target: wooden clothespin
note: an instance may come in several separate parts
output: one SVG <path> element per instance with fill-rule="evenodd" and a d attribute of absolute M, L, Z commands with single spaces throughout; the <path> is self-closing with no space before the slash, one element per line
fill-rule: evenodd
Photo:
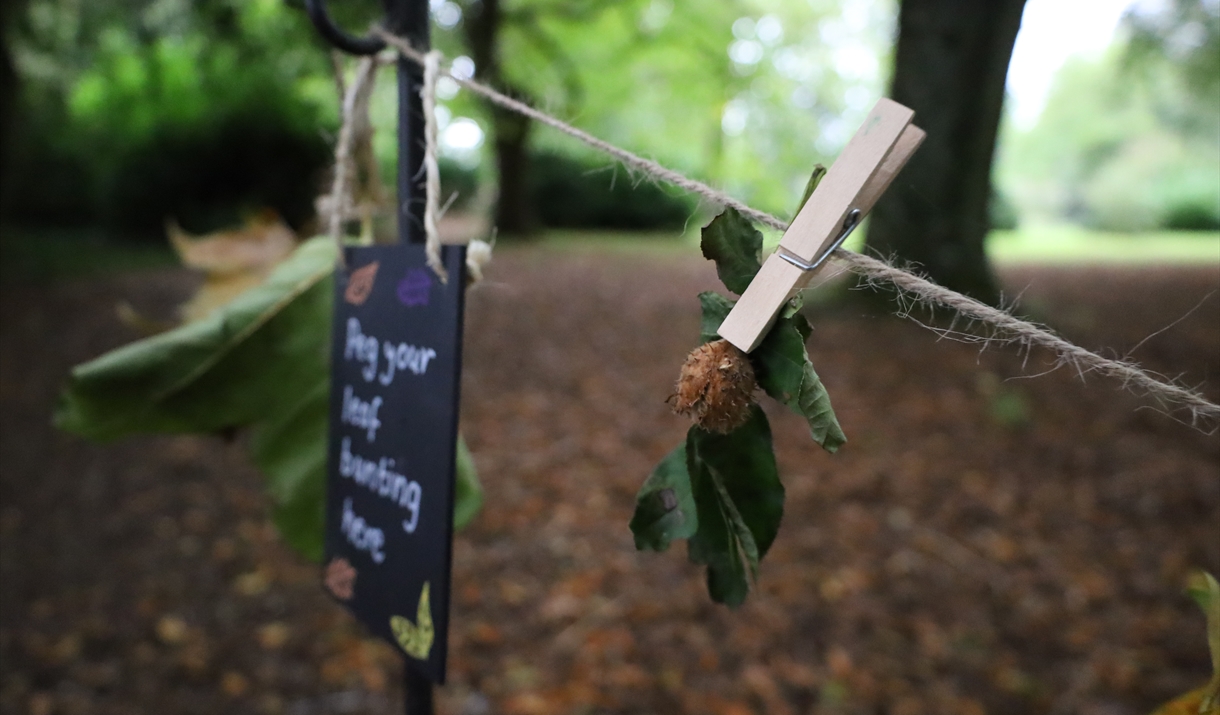
<path fill-rule="evenodd" d="M 784 303 L 808 283 L 813 274 L 869 212 L 925 137 L 925 132 L 912 124 L 913 110 L 883 97 L 877 103 L 784 234 L 777 250 L 769 257 L 718 330 L 720 336 L 747 353 L 757 347 L 767 333 Z"/>

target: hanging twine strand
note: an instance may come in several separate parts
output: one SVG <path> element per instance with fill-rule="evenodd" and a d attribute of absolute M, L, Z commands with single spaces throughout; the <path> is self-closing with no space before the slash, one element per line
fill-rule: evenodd
<path fill-rule="evenodd" d="M 376 57 L 364 57 L 358 64 L 354 80 L 343 92 L 342 122 L 335 149 L 334 175 L 329 198 L 320 202 L 320 213 L 328 217 L 328 233 L 337 244 L 339 265 L 344 265 L 343 244 L 343 221 L 354 213 L 351 185 L 357 169 L 353 150 L 359 136 L 371 131 L 368 113 L 368 105 L 374 84 L 373 80 L 381 61 Z"/>
<path fill-rule="evenodd" d="M 891 284 L 904 296 L 924 304 L 944 306 L 964 317 L 990 324 L 997 333 L 986 339 L 1046 348 L 1056 355 L 1056 366 L 1071 366 L 1081 375 L 1095 373 L 1119 380 L 1128 390 L 1150 398 L 1167 411 L 1176 407 L 1188 411 L 1191 425 L 1213 427 L 1220 418 L 1220 407 L 1197 392 L 1165 380 L 1128 361 L 1106 358 L 1069 342 L 1043 327 L 1020 319 L 1008 313 L 938 285 L 927 279 L 878 259 L 839 248 L 832 255 L 869 282 Z M 779 218 L 753 208 L 716 189 L 598 138 L 476 81 L 456 76 L 446 67 L 437 71 L 491 102 L 553 128 L 613 157 L 628 167 L 669 183 L 717 204 L 730 207 L 756 221 L 779 231 L 787 230 L 788 225 Z M 380 28 L 372 31 L 410 60 L 424 65 L 426 58 L 405 40 Z"/>
<path fill-rule="evenodd" d="M 318 198 L 317 209 L 339 249 L 338 264 L 343 266 L 344 220 L 359 216 L 367 219 L 386 202 L 372 151 L 372 128 L 368 112 L 376 73 L 380 66 L 394 62 L 394 52 L 363 58 L 358 65 L 354 81 L 348 86 L 343 80 L 341 63 L 336 58 L 336 84 L 342 99 L 342 122 L 335 149 L 335 164 L 331 192 Z M 421 96 L 425 119 L 425 155 L 422 169 L 425 174 L 425 229 L 427 262 L 444 283 L 448 276 L 440 256 L 441 243 L 437 226 L 447 207 L 439 205 L 440 185 L 438 157 L 435 89 L 441 55 L 434 52 L 430 69 L 426 61 Z M 484 267 L 490 262 L 493 242 L 472 239 L 468 244 L 466 267 L 470 285 L 482 280 Z M 367 185 L 362 187 L 360 173 L 363 169 Z M 356 200 L 357 191 L 365 195 L 361 203 Z"/>
<path fill-rule="evenodd" d="M 423 83 L 420 90 L 425 124 L 425 151 L 423 161 L 425 173 L 425 208 L 423 221 L 425 230 L 427 263 L 443 283 L 447 283 L 448 275 L 441 258 L 441 243 L 437 226 L 439 209 L 440 177 L 437 156 L 436 86 L 441 55 L 439 51 L 433 50 L 424 55 L 423 70 Z"/>

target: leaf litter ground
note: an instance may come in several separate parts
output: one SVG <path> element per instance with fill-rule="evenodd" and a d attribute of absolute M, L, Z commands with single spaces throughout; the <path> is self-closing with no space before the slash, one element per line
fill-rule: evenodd
<path fill-rule="evenodd" d="M 663 554 L 636 551 L 627 524 L 640 483 L 688 429 L 665 405 L 684 356 L 699 338 L 699 291 L 719 288 L 710 262 L 664 253 L 508 248 L 498 254 L 488 282 L 470 294 L 462 423 L 487 490 L 485 511 L 456 539 L 450 683 L 438 692 L 445 713 L 689 712 L 694 713 L 1064 713 L 1135 715 L 1207 680 L 1208 664 L 1202 617 L 1181 589 L 1192 567 L 1220 572 L 1220 440 L 1176 425 L 1102 380 L 1081 381 L 1067 370 L 1030 380 L 1008 379 L 1041 371 L 1046 358 L 952 343 L 910 324 L 845 307 L 813 309 L 810 354 L 851 441 L 835 456 L 812 443 L 804 419 L 775 405 L 767 406 L 787 496 L 784 521 L 748 602 L 735 612 L 709 602 L 701 569 L 688 563 L 680 545 Z M 319 569 L 302 561 L 275 536 L 260 481 L 240 445 L 211 437 L 140 438 L 99 447 L 50 429 L 52 401 L 68 367 L 134 338 L 113 315 L 117 300 L 167 318 L 191 288 L 183 272 L 171 271 L 39 286 L 9 283 L 0 308 L 0 708 L 6 713 L 400 713 L 398 657 L 385 645 L 363 639 L 354 621 L 322 594 Z M 1024 306 L 1080 343 L 1124 351 L 1186 313 L 1220 285 L 1220 268 L 1190 269 L 1012 269 L 1003 276 Z M 1213 293 L 1191 316 L 1141 346 L 1134 357 L 1220 398 L 1220 297 Z"/>

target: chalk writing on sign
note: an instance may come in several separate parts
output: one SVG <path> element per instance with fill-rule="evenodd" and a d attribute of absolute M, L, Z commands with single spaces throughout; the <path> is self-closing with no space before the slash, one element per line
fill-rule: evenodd
<path fill-rule="evenodd" d="M 385 560 L 385 554 L 382 549 L 385 544 L 385 536 L 382 530 L 368 524 L 365 519 L 355 514 L 352 507 L 352 500 L 349 498 L 344 501 L 342 523 L 341 528 L 350 543 L 358 549 L 368 551 L 375 563 L 380 564 Z"/>
<path fill-rule="evenodd" d="M 414 375 L 421 376 L 425 374 L 430 363 L 438 354 L 431 348 L 387 341 L 379 341 L 375 336 L 363 334 L 360 320 L 354 317 L 348 319 L 345 352 L 345 360 L 355 360 L 364 364 L 361 375 L 370 383 L 375 377 L 382 386 L 389 386 L 393 381 L 396 371 L 408 371 Z M 377 348 L 380 342 L 385 359 L 384 371 L 378 376 L 379 353 Z"/>
<path fill-rule="evenodd" d="M 371 400 L 365 401 L 356 396 L 353 389 L 350 385 L 345 385 L 344 389 L 341 422 L 365 429 L 367 439 L 370 443 L 375 441 L 376 431 L 380 428 L 381 423 L 378 417 L 378 412 L 383 403 L 383 398 L 375 395 Z"/>
<path fill-rule="evenodd" d="M 376 634 L 410 657 L 411 667 L 438 683 L 444 681 L 451 565 L 453 501 L 462 336 L 464 249 L 446 246 L 441 253 L 451 280 L 441 283 L 429 267 L 423 245 L 401 244 L 346 248 L 344 265 L 335 272 L 330 384 L 324 588 Z"/>
<path fill-rule="evenodd" d="M 375 461 L 353 454 L 351 450 L 351 437 L 344 437 L 341 443 L 339 466 L 339 474 L 354 481 L 379 496 L 397 504 L 410 512 L 409 518 L 403 521 L 404 530 L 408 533 L 414 533 L 417 524 L 422 496 L 422 488 L 418 482 L 409 479 L 403 475 L 394 471 L 395 460 L 384 456 Z"/>

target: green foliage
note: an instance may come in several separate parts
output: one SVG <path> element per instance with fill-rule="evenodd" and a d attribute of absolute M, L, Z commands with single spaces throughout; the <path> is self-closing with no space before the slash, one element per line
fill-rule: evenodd
<path fill-rule="evenodd" d="M 335 245 L 327 236 L 305 242 L 262 283 L 203 319 L 120 348 L 73 369 L 55 413 L 58 427 L 99 442 L 139 433 L 212 433 L 240 428 L 251 428 L 249 447 L 254 462 L 265 475 L 275 507 L 275 520 L 286 541 L 310 558 L 321 558 L 329 384 L 329 350 Z M 459 444 L 456 520 L 469 520 L 482 498 L 468 452 Z"/>
<path fill-rule="evenodd" d="M 196 4 L 166 1 L 137 14 L 119 3 L 55 4 L 34 0 L 13 39 L 17 64 L 25 82 L 13 158 L 5 182 L 5 212 L 10 221 L 59 225 L 101 224 L 124 233 L 158 234 L 165 218 L 172 215 L 197 232 L 217 228 L 251 209 L 273 207 L 298 226 L 312 214 L 312 202 L 330 153 L 318 126 L 334 123 L 335 95 L 326 56 L 310 44 L 314 34 L 303 13 L 274 0 Z"/>
<path fill-rule="evenodd" d="M 1215 101 L 1220 98 L 1220 65 L 1216 62 L 1220 54 L 1220 7 L 1208 0 L 1172 0 L 1168 2 L 1138 4 L 1132 7 L 1122 19 L 1131 36 L 1126 51 L 1126 67 L 1137 72 L 1150 65 L 1169 63 L 1177 76 L 1203 101 Z"/>
<path fill-rule="evenodd" d="M 221 118 L 197 129 L 158 129 L 117 159 L 111 173 L 96 178 L 95 188 L 99 193 L 98 209 L 103 225 L 144 235 L 162 235 L 164 217 L 171 216 L 194 231 L 202 232 L 236 224 L 244 217 L 265 207 L 275 208 L 291 226 L 302 227 L 314 214 L 313 202 L 331 153 L 317 131 L 296 131 L 283 126 L 275 113 L 261 114 L 254 110 Z"/>
<path fill-rule="evenodd" d="M 715 262 L 718 276 L 727 289 L 739 295 L 744 293 L 753 277 L 761 268 L 762 235 L 750 222 L 735 209 L 728 207 L 702 230 L 701 249 L 704 257 Z"/>
<path fill-rule="evenodd" d="M 827 169 L 822 164 L 817 164 L 814 169 L 804 189 L 801 197 L 793 216 L 797 214 L 802 210 L 809 199 L 827 173 Z"/>
<path fill-rule="evenodd" d="M 1213 231 L 1220 230 L 1220 214 L 1213 211 L 1203 201 L 1179 200 L 1173 202 L 1166 207 L 1161 220 L 1162 226 L 1168 230 L 1193 231 Z"/>
<path fill-rule="evenodd" d="M 698 529 L 698 516 L 687 463 L 687 450 L 685 443 L 676 448 L 660 462 L 641 488 L 637 496 L 637 507 L 630 524 L 637 550 L 651 549 L 658 552 L 665 551 L 674 539 L 690 539 Z"/>
<path fill-rule="evenodd" d="M 779 478 L 772 447 L 771 430 L 762 409 L 754 404 L 749 420 L 741 427 L 726 435 L 712 433 L 695 426 L 688 433 L 685 450 L 688 470 L 697 511 L 697 532 L 688 539 L 688 556 L 692 563 L 706 565 L 709 594 L 716 601 L 733 607 L 743 603 L 762 559 L 775 539 L 783 513 L 784 490 Z"/>
<path fill-rule="evenodd" d="M 1188 593 L 1204 612 L 1206 619 L 1207 640 L 1211 659 L 1212 677 L 1203 691 L 1199 709 L 1200 713 L 1220 711 L 1220 584 L 1210 573 L 1199 571 L 1192 575 L 1188 588 Z"/>
<path fill-rule="evenodd" d="M 1151 715 L 1214 715 L 1220 712 L 1220 584 L 1211 574 L 1200 570 L 1191 574 L 1188 580 L 1187 593 L 1205 613 L 1207 640 L 1211 658 L 1212 675 L 1207 684 L 1180 696 L 1156 709 Z"/>
<path fill-rule="evenodd" d="M 665 550 L 674 539 L 687 538 L 691 562 L 707 566 L 708 591 L 713 600 L 735 607 L 744 601 L 761 562 L 776 535 L 783 512 L 783 489 L 775 463 L 770 428 L 762 409 L 754 404 L 747 423 L 727 434 L 715 434 L 693 425 L 684 444 L 666 456 L 641 487 L 631 525 L 637 549 Z M 828 394 L 813 369 L 804 345 L 812 329 L 800 313 L 801 303 L 796 298 L 785 306 L 772 329 L 749 357 L 760 387 L 769 395 L 805 417 L 815 441 L 832 453 L 847 441 L 831 407 Z M 702 254 L 716 263 L 718 275 L 729 289 L 742 294 L 761 267 L 761 236 L 745 217 L 728 208 L 703 229 Z M 717 330 L 733 307 L 733 302 L 718 293 L 705 292 L 698 295 L 702 308 L 700 343 L 718 340 Z M 816 171 L 811 184 L 821 178 Z"/>
<path fill-rule="evenodd" d="M 759 384 L 770 397 L 786 405 L 806 419 L 813 439 L 826 450 L 833 453 L 846 443 L 846 438 L 836 418 L 827 392 L 808 357 L 805 345 L 811 330 L 807 321 L 799 311 L 799 302 L 789 304 L 781 313 L 772 329 L 751 355 Z"/>
<path fill-rule="evenodd" d="M 686 195 L 676 193 L 650 181 L 637 182 L 630 176 L 616 174 L 617 167 L 588 163 L 559 153 L 543 152 L 532 157 L 530 178 L 536 214 L 544 226 L 558 228 L 598 228 L 626 230 L 672 229 L 682 227 L 693 212 L 693 204 Z"/>
<path fill-rule="evenodd" d="M 298 194 L 266 189 L 256 168 L 263 161 L 283 163 L 298 186 L 317 188 L 317 176 L 286 151 L 240 161 L 250 147 L 225 143 L 236 131 L 212 129 L 213 125 L 235 126 L 255 116 L 282 130 L 280 143 L 309 148 L 335 128 L 337 102 L 325 45 L 310 26 L 298 2 L 239 0 L 131 2 L 110 0 L 83 3 L 31 0 L 12 34 L 15 64 L 24 83 L 16 161 L 4 185 L 6 211 L 16 220 L 77 225 L 104 220 L 125 231 L 137 207 L 130 197 L 149 186 L 165 187 L 145 201 L 144 230 L 173 212 L 197 233 L 252 204 L 268 203 L 295 220 Z M 500 54 L 503 86 L 615 143 L 720 186 L 764 209 L 779 211 L 797 197 L 811 162 L 835 155 L 868 104 L 845 98 L 880 93 L 893 13 L 893 3 L 882 3 L 845 19 L 838 1 L 735 0 L 711 4 L 694 0 L 555 3 L 544 0 L 514 0 L 501 6 Z M 690 207 L 676 219 L 672 198 L 643 184 L 633 194 L 647 194 L 648 212 L 623 225 L 601 207 L 590 209 L 595 218 L 559 218 L 554 225 L 625 227 L 682 225 Z M 373 101 L 376 153 L 383 167 L 393 166 L 395 89 L 387 71 Z M 484 181 L 494 174 L 490 155 L 496 144 L 488 110 L 466 91 L 441 100 L 452 118 L 476 118 L 487 134 L 478 171 Z M 482 5 L 475 0 L 459 0 L 465 19 L 434 29 L 434 44 L 452 58 L 473 55 L 467 33 Z M 199 158 L 212 159 L 203 174 L 248 182 L 254 186 L 192 201 L 198 187 L 161 181 L 175 171 L 194 175 Z M 356 33 L 380 16 L 379 3 L 333 3 L 337 21 Z M 572 141 L 542 129 L 531 131 L 530 143 L 540 151 L 572 151 Z M 608 172 L 583 178 L 598 187 L 597 201 L 612 182 Z M 616 194 L 627 194 L 633 178 L 615 177 Z M 862 46 L 876 51 L 879 61 L 859 57 Z M 151 166 L 151 180 L 127 179 Z M 211 169 L 225 155 L 227 172 Z M 459 186 L 461 201 L 477 193 Z M 103 211 L 116 201 L 130 207 Z"/>
<path fill-rule="evenodd" d="M 1207 230 L 1220 225 L 1220 97 L 1220 93 L 1201 93 L 1195 84 L 1199 77 L 1165 46 L 1146 45 L 1137 51 L 1138 36 L 1128 41 L 1120 41 L 1099 59 L 1074 58 L 1058 73 L 1043 114 L 1034 128 L 1011 135 L 1001 147 L 1000 176 L 1005 195 L 1018 204 L 1021 214 L 1039 220 L 1066 220 L 1100 230 L 1134 232 L 1165 228 Z M 1219 79 L 1214 51 L 1209 60 L 1213 76 Z M 1179 26 L 1177 30 L 1190 34 L 1188 27 Z"/>
<path fill-rule="evenodd" d="M 769 425 L 763 411 L 754 404 L 749 420 L 741 427 L 726 435 L 711 433 L 693 425 L 684 444 L 672 451 L 657 467 L 638 493 L 636 511 L 631 521 L 637 549 L 666 550 L 673 539 L 688 538 L 688 557 L 693 564 L 706 565 L 709 594 L 714 600 L 735 607 L 744 602 L 759 565 L 776 536 L 783 511 L 784 492 L 775 463 Z"/>
<path fill-rule="evenodd" d="M 455 480 L 454 529 L 462 529 L 472 521 L 483 505 L 483 491 L 479 481 L 476 466 L 472 455 L 463 438 L 459 434 L 455 467 Z"/>
<path fill-rule="evenodd" d="M 475 169 L 469 168 L 452 159 L 442 157 L 438 161 L 441 183 L 441 202 L 449 202 L 451 196 L 455 196 L 451 205 L 450 209 L 460 209 L 469 207 L 478 194 L 479 182 L 478 174 Z"/>
<path fill-rule="evenodd" d="M 626 0 L 611 3 L 516 0 L 503 5 L 499 40 L 502 83 L 561 117 L 572 117 L 581 128 L 691 175 L 721 186 L 755 206 L 772 211 L 782 211 L 798 196 L 812 162 L 834 156 L 849 135 L 842 130 L 862 120 L 868 104 L 845 100 L 849 87 L 865 97 L 881 94 L 895 4 L 877 3 L 845 20 L 840 1 L 822 0 L 794 3 L 781 0 L 731 0 L 727 2 Z M 434 42 L 449 55 L 475 55 L 467 41 L 468 19 L 451 29 L 437 31 Z M 572 141 L 545 130 L 531 133 L 530 145 L 543 150 L 571 151 Z M 455 115 L 476 116 L 493 126 L 487 112 L 462 93 L 447 103 Z M 478 0 L 458 0 L 466 16 L 480 11 Z M 874 50 L 880 60 L 860 56 L 861 47 Z M 852 51 L 850 67 L 843 59 L 845 50 Z M 762 33 L 754 29 L 764 17 Z"/>
<path fill-rule="evenodd" d="M 719 339 L 718 329 L 733 307 L 734 302 L 715 292 L 703 292 L 698 295 L 702 307 L 701 317 L 700 344 L 706 343 Z"/>
<path fill-rule="evenodd" d="M 272 273 L 267 281 L 206 318 L 130 344 L 74 369 L 56 414 L 58 426 L 91 439 L 108 440 L 136 432 L 213 432 L 265 421 L 272 415 L 282 415 L 300 403 L 301 396 L 314 392 L 318 377 L 327 373 L 328 318 L 332 299 L 328 284 L 335 258 L 334 242 L 319 238 L 306 242 Z M 254 374 L 275 379 L 251 379 Z"/>
<path fill-rule="evenodd" d="M 993 188 L 988 205 L 988 215 L 990 228 L 994 230 L 1015 230 L 1019 227 L 1020 219 L 1017 208 L 1007 195 Z"/>

